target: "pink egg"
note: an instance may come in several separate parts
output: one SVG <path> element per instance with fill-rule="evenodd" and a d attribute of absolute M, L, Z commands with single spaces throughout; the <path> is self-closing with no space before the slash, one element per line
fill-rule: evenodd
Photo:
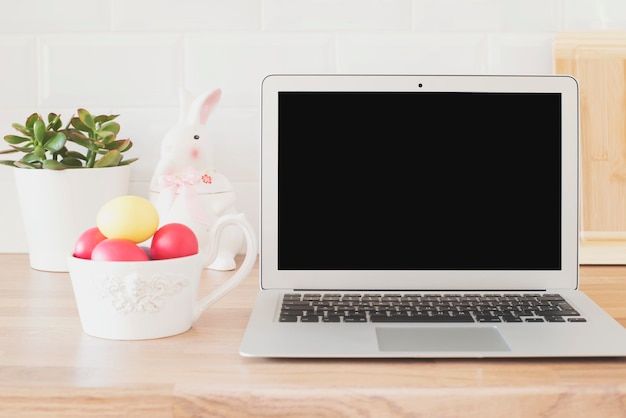
<path fill-rule="evenodd" d="M 190 228 L 183 224 L 177 223 L 170 223 L 163 226 L 156 231 L 152 239 L 150 252 L 153 260 L 175 258 L 193 255 L 198 253 L 198 241 L 196 235 Z"/>
<path fill-rule="evenodd" d="M 97 227 L 93 227 L 83 232 L 79 237 L 76 242 L 73 253 L 74 257 L 85 259 L 91 259 L 92 252 L 95 246 L 106 238 Z"/>
<path fill-rule="evenodd" d="M 112 238 L 110 239 L 105 239 L 96 245 L 92 252 L 91 259 L 95 261 L 147 261 L 150 259 L 143 250 L 137 245 L 133 241 L 125 239 Z"/>

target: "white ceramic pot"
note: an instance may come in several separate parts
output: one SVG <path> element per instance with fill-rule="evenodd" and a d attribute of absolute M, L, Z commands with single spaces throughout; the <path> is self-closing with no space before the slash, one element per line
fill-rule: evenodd
<path fill-rule="evenodd" d="M 67 257 L 72 252 L 77 239 L 86 229 L 96 226 L 97 213 L 103 204 L 116 197 L 128 194 L 130 178 L 130 165 L 118 167 L 56 170 L 14 168 L 14 170 L 29 252 L 30 265 L 33 269 L 56 272 L 68 272 Z"/>

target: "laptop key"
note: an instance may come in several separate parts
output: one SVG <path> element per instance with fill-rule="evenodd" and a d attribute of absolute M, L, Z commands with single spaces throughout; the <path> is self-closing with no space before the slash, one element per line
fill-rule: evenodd
<path fill-rule="evenodd" d="M 475 322 L 471 316 L 462 317 L 464 316 L 435 316 L 423 315 L 401 316 L 390 316 L 378 314 L 370 316 L 370 322 L 385 322 L 389 323 L 398 322 L 425 323 L 444 323 Z"/>
<path fill-rule="evenodd" d="M 521 317 L 516 316 L 504 315 L 501 317 L 504 322 L 512 322 L 519 323 L 524 321 L 520 318 Z"/>
<path fill-rule="evenodd" d="M 296 315 L 280 315 L 279 318 L 279 322 L 297 322 L 298 320 L 298 316 Z"/>
<path fill-rule="evenodd" d="M 367 322 L 367 317 L 364 315 L 348 315 L 344 316 L 344 322 Z"/>
<path fill-rule="evenodd" d="M 539 311 L 536 311 L 537 315 L 544 316 L 578 316 L 581 314 L 580 313 L 574 310 L 543 310 Z"/>
<path fill-rule="evenodd" d="M 543 318 L 540 318 L 533 317 L 529 318 L 525 318 L 525 322 L 545 322 Z"/>
<path fill-rule="evenodd" d="M 566 322 L 564 318 L 560 316 L 552 315 L 548 315 L 550 316 L 545 316 L 544 319 L 548 322 Z"/>
<path fill-rule="evenodd" d="M 479 322 L 488 323 L 501 322 L 501 320 L 498 316 L 484 315 L 477 315 L 476 319 L 478 323 Z"/>

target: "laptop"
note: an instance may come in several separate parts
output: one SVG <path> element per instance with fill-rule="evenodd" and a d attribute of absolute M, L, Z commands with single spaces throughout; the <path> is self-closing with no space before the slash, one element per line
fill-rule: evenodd
<path fill-rule="evenodd" d="M 260 289 L 240 346 L 240 355 L 252 357 L 301 358 L 433 358 L 612 357 L 626 355 L 626 330 L 578 288 L 579 92 L 575 78 L 558 75 L 501 76 L 483 75 L 270 75 L 262 82 Z"/>

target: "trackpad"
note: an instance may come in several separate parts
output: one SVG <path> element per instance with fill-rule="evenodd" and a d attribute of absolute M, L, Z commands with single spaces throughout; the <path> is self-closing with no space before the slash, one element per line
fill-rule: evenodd
<path fill-rule="evenodd" d="M 381 327 L 376 329 L 379 350 L 384 351 L 453 352 L 482 351 L 510 351 L 510 348 L 498 330 L 493 327 L 467 328 L 455 327 Z"/>

